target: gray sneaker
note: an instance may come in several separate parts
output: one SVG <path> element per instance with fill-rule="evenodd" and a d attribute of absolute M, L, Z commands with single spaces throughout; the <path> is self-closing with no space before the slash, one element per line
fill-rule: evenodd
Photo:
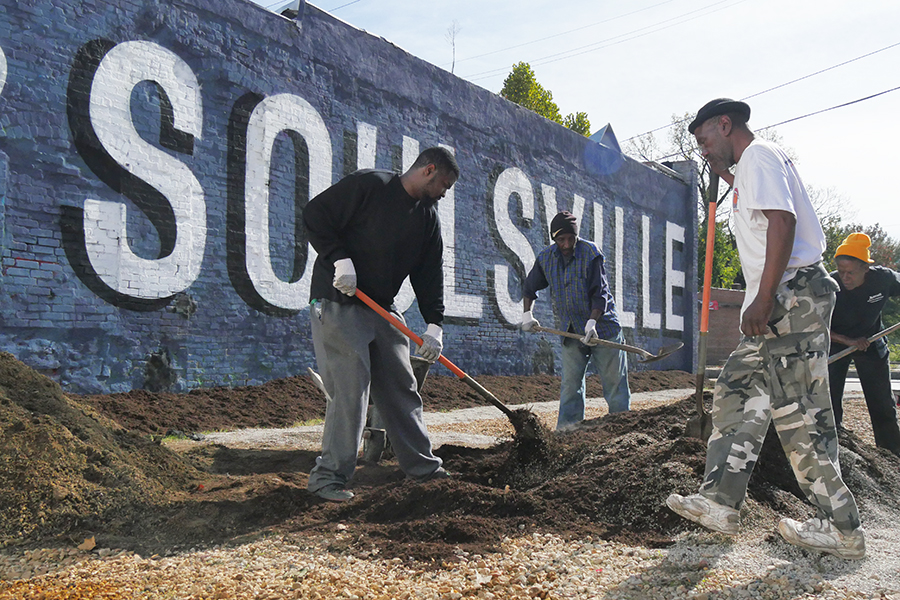
<path fill-rule="evenodd" d="M 685 497 L 678 494 L 671 494 L 666 501 L 667 506 L 677 514 L 687 519 L 700 524 L 712 530 L 726 534 L 736 534 L 739 530 L 739 511 L 735 509 L 714 502 L 699 494 L 695 494 Z"/>
<path fill-rule="evenodd" d="M 801 523 L 793 519 L 785 518 L 780 521 L 778 525 L 779 532 L 786 541 L 794 545 L 807 549 L 830 554 L 849 560 L 865 558 L 866 553 L 864 529 L 858 528 L 849 533 L 842 533 L 829 521 L 818 518 L 813 518 Z"/>
<path fill-rule="evenodd" d="M 342 485 L 337 483 L 332 483 L 314 492 L 315 495 L 323 499 L 333 502 L 344 502 L 354 498 L 354 493 L 348 490 L 344 489 Z"/>
<path fill-rule="evenodd" d="M 423 483 L 429 481 L 447 479 L 451 477 L 450 473 L 443 468 L 444 467 L 440 467 L 433 472 L 427 475 L 420 477 L 407 477 L 418 483 Z"/>

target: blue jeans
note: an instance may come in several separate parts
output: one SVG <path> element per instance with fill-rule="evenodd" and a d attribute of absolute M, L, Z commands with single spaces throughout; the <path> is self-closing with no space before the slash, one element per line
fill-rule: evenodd
<path fill-rule="evenodd" d="M 630 391 L 628 383 L 626 355 L 624 351 L 600 345 L 589 347 L 574 339 L 564 339 L 562 343 L 562 379 L 557 430 L 584 420 L 585 404 L 585 378 L 589 362 L 593 364 L 595 369 L 600 378 L 610 413 L 628 411 L 630 407 Z M 621 331 L 617 336 L 609 341 L 625 343 Z"/>

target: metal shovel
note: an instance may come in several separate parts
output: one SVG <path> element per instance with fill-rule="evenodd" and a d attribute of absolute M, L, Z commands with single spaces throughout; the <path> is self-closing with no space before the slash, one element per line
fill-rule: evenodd
<path fill-rule="evenodd" d="M 615 348 L 640 355 L 644 358 L 637 362 L 646 363 L 653 362 L 665 358 L 684 346 L 682 342 L 661 348 L 658 354 L 654 354 L 648 351 L 638 347 L 619 343 L 601 339 L 594 339 L 590 345 L 600 345 Z M 558 335 L 569 338 L 581 340 L 584 336 L 569 332 L 539 326 L 535 326 L 532 331 L 543 332 Z"/>
<path fill-rule="evenodd" d="M 373 422 L 372 404 L 368 408 L 367 423 L 364 429 L 362 441 L 363 447 L 363 459 L 371 464 L 376 464 L 381 461 L 382 456 L 389 446 L 389 441 L 385 429 L 375 426 Z M 421 392 L 431 363 L 419 357 L 411 355 L 410 360 L 417 385 L 417 390 Z M 313 384 L 324 394 L 327 403 L 332 400 L 320 375 L 309 366 L 307 370 Z"/>
<path fill-rule="evenodd" d="M 540 424 L 532 412 L 524 410 L 512 410 L 504 404 L 491 393 L 442 354 L 437 361 L 445 366 L 455 375 L 485 399 L 499 409 L 508 417 L 518 436 L 529 439 L 540 439 L 541 434 L 539 430 Z M 355 296 L 377 313 L 419 346 L 423 344 L 422 339 L 408 328 L 402 322 L 392 315 L 363 292 L 357 289 Z"/>
<path fill-rule="evenodd" d="M 828 364 L 832 364 L 836 361 L 857 351 L 856 346 L 851 346 L 829 357 Z M 893 325 L 868 338 L 870 343 L 888 335 L 898 329 L 900 329 L 900 322 Z"/>
<path fill-rule="evenodd" d="M 707 355 L 707 342 L 710 304 L 712 269 L 715 240 L 715 217 L 718 204 L 717 200 L 719 181 L 719 176 L 710 170 L 710 180 L 707 192 L 708 204 L 708 220 L 706 234 L 706 254 L 698 347 L 698 367 L 696 377 L 695 401 L 698 414 L 688 420 L 685 430 L 685 436 L 699 439 L 705 442 L 709 439 L 712 431 L 712 415 L 706 411 L 703 402 L 703 392 Z"/>

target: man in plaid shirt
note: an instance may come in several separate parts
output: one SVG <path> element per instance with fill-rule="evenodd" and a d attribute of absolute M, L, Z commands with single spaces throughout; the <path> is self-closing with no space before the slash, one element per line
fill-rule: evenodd
<path fill-rule="evenodd" d="M 540 251 L 524 285 L 521 330 L 529 332 L 539 325 L 531 310 L 539 290 L 549 288 L 558 329 L 585 334 L 582 340 L 561 337 L 562 379 L 557 430 L 572 427 L 584 419 L 585 403 L 585 377 L 588 365 L 591 361 L 599 374 L 610 413 L 626 411 L 631 407 L 625 351 L 596 344 L 597 340 L 603 339 L 619 343 L 625 343 L 617 316 L 614 298 L 609 288 L 604 267 L 604 256 L 594 244 L 577 236 L 577 221 L 571 213 L 564 211 L 556 215 L 551 222 L 551 237 L 554 243 Z"/>

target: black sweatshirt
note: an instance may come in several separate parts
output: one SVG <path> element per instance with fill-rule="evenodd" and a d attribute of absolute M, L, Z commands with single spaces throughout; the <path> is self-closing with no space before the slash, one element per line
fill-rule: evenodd
<path fill-rule="evenodd" d="M 387 171 L 367 169 L 354 172 L 310 200 L 302 214 L 309 241 L 318 253 L 313 272 L 310 298 L 327 299 L 341 303 L 360 302 L 355 298 L 346 296 L 333 287 L 334 263 L 343 258 L 351 258 L 357 274 L 357 287 L 386 309 L 390 307 L 405 278 L 409 276 L 418 301 L 420 311 L 426 323 L 442 324 L 444 310 L 442 260 L 443 246 L 436 206 L 415 200 L 404 189 L 399 175 Z"/>
<path fill-rule="evenodd" d="M 884 329 L 881 317 L 883 309 L 889 296 L 900 296 L 900 274 L 882 266 L 870 266 L 862 285 L 852 290 L 846 289 L 835 271 L 831 275 L 840 285 L 831 322 L 832 331 L 853 338 L 868 338 Z M 886 349 L 886 341 L 882 338 L 870 346 L 868 352 L 884 356 Z M 842 344 L 832 342 L 832 354 L 847 347 Z"/>

